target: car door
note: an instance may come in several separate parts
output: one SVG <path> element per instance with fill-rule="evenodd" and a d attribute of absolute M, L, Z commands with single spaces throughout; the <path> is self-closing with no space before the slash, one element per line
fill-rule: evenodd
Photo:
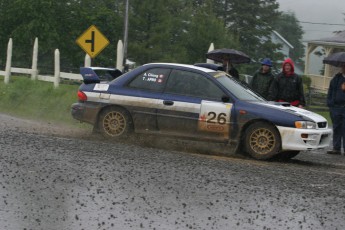
<path fill-rule="evenodd" d="M 185 136 L 210 139 L 228 139 L 231 104 L 222 102 L 222 97 L 226 94 L 217 85 L 205 76 L 199 73 L 176 69 L 171 72 L 167 82 L 166 87 L 162 96 L 162 101 L 157 110 L 157 122 L 159 131 L 168 134 L 178 136 Z"/>
<path fill-rule="evenodd" d="M 170 68 L 151 68 L 139 74 L 132 79 L 127 85 L 125 95 L 123 98 L 126 104 L 126 108 L 130 110 L 136 131 L 137 132 L 145 133 L 156 132 L 158 131 L 156 116 L 157 108 L 158 104 L 161 104 L 161 95 L 166 83 L 166 81 L 171 70 Z"/>

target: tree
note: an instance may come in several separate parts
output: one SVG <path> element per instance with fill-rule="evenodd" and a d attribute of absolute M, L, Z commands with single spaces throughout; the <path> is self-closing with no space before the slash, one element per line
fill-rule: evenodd
<path fill-rule="evenodd" d="M 230 47 L 235 49 L 239 47 L 239 42 L 237 37 L 233 35 L 228 31 L 224 27 L 224 21 L 216 16 L 212 9 L 212 1 L 206 1 L 202 3 L 197 1 L 190 5 L 190 14 L 189 23 L 185 26 L 186 31 L 183 37 L 183 44 L 184 50 L 188 50 L 188 57 L 187 62 L 190 63 L 201 62 L 205 62 L 206 56 L 210 43 L 214 43 L 216 49 Z"/>
<path fill-rule="evenodd" d="M 0 21 L 0 68 L 3 69 L 4 69 L 6 61 L 6 55 L 8 39 L 7 36 L 8 31 L 8 27 L 5 26 L 6 17 L 7 17 L 6 13 L 7 9 L 6 7 L 10 2 L 12 0 L 0 0 L 0 16 L 1 14 Z"/>
<path fill-rule="evenodd" d="M 129 12 L 128 49 L 128 58 L 139 64 L 151 62 L 173 62 L 192 63 L 205 61 L 205 54 L 212 41 L 216 48 L 233 48 L 243 51 L 256 60 L 266 57 L 274 59 L 278 46 L 270 42 L 271 24 L 278 16 L 276 0 L 172 0 L 168 1 L 160 0 L 151 1 L 147 0 L 131 0 Z M 123 38 L 124 12 L 124 0 L 85 0 L 81 1 L 71 0 L 0 0 L 0 51 L 5 50 L 10 36 L 14 41 L 14 49 L 13 60 L 22 61 L 26 66 L 30 66 L 31 62 L 32 48 L 35 37 L 39 38 L 39 69 L 49 65 L 52 70 L 54 49 L 59 48 L 61 56 L 61 67 L 63 71 L 68 70 L 78 71 L 79 66 L 83 65 L 85 53 L 75 42 L 78 37 L 93 24 L 109 39 L 110 43 L 92 62 L 92 66 L 115 66 L 116 56 L 116 48 L 118 40 Z M 2 51 L 0 57 L 0 65 L 6 61 Z M 21 12 L 20 18 L 16 15 Z"/>
<path fill-rule="evenodd" d="M 13 38 L 13 57 L 14 65 L 21 67 L 26 67 L 31 66 L 31 60 L 33 44 L 36 36 L 39 41 L 39 68 L 44 69 L 52 69 L 53 63 L 54 51 L 58 48 L 61 54 L 61 68 L 64 70 L 77 70 L 83 63 L 85 52 L 76 44 L 76 40 L 87 28 L 93 24 L 99 28 L 111 42 L 110 48 L 104 52 L 104 57 L 96 58 L 95 64 L 109 65 L 112 60 L 113 67 L 116 57 L 115 49 L 119 36 L 115 34 L 122 34 L 121 30 L 122 26 L 122 17 L 115 11 L 120 12 L 121 4 L 114 4 L 107 0 L 100 0 L 96 2 L 92 0 L 75 1 L 73 0 L 62 0 L 58 1 L 50 0 L 18 0 L 14 1 L 4 0 L 0 0 L 0 6 L 5 5 L 7 7 L 1 7 L 0 11 L 2 16 L 0 19 L 0 27 L 2 30 L 0 34 L 1 50 L 6 50 L 5 47 L 9 38 Z M 109 58 L 110 54 L 109 49 L 113 52 L 112 59 Z M 20 17 L 18 17 L 18 12 L 21 12 Z"/>
<path fill-rule="evenodd" d="M 224 22 L 215 15 L 212 10 L 212 1 L 208 0 L 201 4 L 197 4 L 193 1 L 182 0 L 168 1 L 159 0 L 155 1 L 150 1 L 134 0 L 131 5 L 129 33 L 129 46 L 128 56 L 139 63 L 144 63 L 157 61 L 164 62 L 162 61 L 189 63 L 192 64 L 198 62 L 205 62 L 207 49 L 212 41 L 220 48 L 228 46 L 238 46 L 238 42 L 224 27 Z"/>
<path fill-rule="evenodd" d="M 302 40 L 304 32 L 295 15 L 292 11 L 287 13 L 282 13 L 274 23 L 272 26 L 275 30 L 283 36 L 294 48 L 290 54 L 290 57 L 297 63 L 303 63 L 302 57 L 303 59 L 305 52 L 304 44 L 303 46 Z"/>
<path fill-rule="evenodd" d="M 264 57 L 269 57 L 273 58 L 279 46 L 272 43 L 270 38 L 272 30 L 271 26 L 271 22 L 275 20 L 279 14 L 278 10 L 279 4 L 274 0 L 216 0 L 214 6 L 214 10 L 220 18 L 224 19 L 224 26 L 233 34 L 239 38 L 241 50 L 251 56 L 254 60 L 258 60 Z"/>
<path fill-rule="evenodd" d="M 128 57 L 141 64 L 149 62 L 153 62 L 157 61 L 162 62 L 191 62 L 195 56 L 192 50 L 189 50 L 187 47 L 190 43 L 191 36 L 194 36 L 189 31 L 193 23 L 193 17 L 191 7 L 188 1 L 176 0 L 167 1 L 161 0 L 151 1 L 133 0 L 131 3 L 129 22 L 129 30 Z M 206 46 L 202 47 L 204 50 L 208 48 L 210 41 Z M 203 45 L 199 43 L 199 48 Z"/>

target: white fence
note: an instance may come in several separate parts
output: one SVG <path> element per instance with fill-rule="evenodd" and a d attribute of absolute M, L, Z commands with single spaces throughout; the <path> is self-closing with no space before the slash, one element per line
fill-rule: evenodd
<path fill-rule="evenodd" d="M 44 75 L 39 75 L 37 67 L 38 57 L 38 38 L 35 39 L 33 50 L 32 64 L 31 68 L 20 68 L 12 66 L 12 49 L 13 45 L 12 38 L 10 38 L 8 44 L 7 53 L 6 66 L 5 71 L 0 70 L 0 75 L 4 76 L 4 80 L 5 84 L 9 84 L 11 73 L 16 73 L 27 74 L 31 75 L 31 80 L 40 80 L 44 81 L 53 82 L 55 88 L 59 86 L 60 80 L 61 78 L 73 80 L 83 80 L 81 75 L 72 73 L 60 72 L 60 54 L 58 49 L 55 50 L 54 55 L 54 76 Z M 86 54 L 84 62 L 84 67 L 91 67 L 91 60 L 90 55 Z M 118 63 L 117 67 L 122 68 L 122 61 L 117 59 Z M 118 43 L 118 47 L 122 45 L 121 39 Z"/>

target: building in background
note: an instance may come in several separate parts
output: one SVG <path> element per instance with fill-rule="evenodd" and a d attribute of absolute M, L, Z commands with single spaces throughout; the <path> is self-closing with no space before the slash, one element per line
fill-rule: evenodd
<path fill-rule="evenodd" d="M 280 50 L 280 51 L 284 56 L 284 58 L 290 57 L 290 53 L 293 48 L 294 50 L 294 47 L 281 35 L 276 31 L 274 29 L 271 34 L 271 39 L 272 43 L 276 44 L 280 44 L 282 46 Z"/>
<path fill-rule="evenodd" d="M 324 66 L 324 75 L 318 74 L 310 74 L 311 56 L 316 49 L 320 48 L 325 51 L 325 57 L 326 57 L 333 53 L 341 51 L 345 51 L 345 31 L 339 31 L 335 33 L 335 36 L 331 37 L 323 38 L 307 41 L 307 45 L 305 61 L 305 67 L 304 74 L 310 77 L 312 81 L 311 86 L 315 89 L 322 92 L 327 92 L 331 78 L 333 77 L 335 73 L 339 72 L 339 68 L 333 66 L 327 65 Z"/>
<path fill-rule="evenodd" d="M 271 39 L 272 43 L 281 45 L 281 49 L 278 51 L 284 55 L 284 59 L 285 59 L 291 56 L 291 52 L 293 52 L 294 46 L 289 43 L 282 35 L 277 32 L 278 31 L 273 30 L 271 34 Z M 294 70 L 295 68 L 295 73 L 302 75 L 303 73 L 302 69 L 299 65 L 295 63 Z M 284 60 L 280 60 L 275 63 L 282 64 Z M 279 70 L 280 67 L 281 66 L 277 66 Z"/>

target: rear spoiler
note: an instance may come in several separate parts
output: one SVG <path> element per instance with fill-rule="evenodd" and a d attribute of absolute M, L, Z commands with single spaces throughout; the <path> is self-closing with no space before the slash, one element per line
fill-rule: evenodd
<path fill-rule="evenodd" d="M 119 69 L 113 68 L 93 67 L 80 67 L 80 74 L 81 74 L 83 78 L 83 82 L 86 84 L 98 83 L 103 82 L 107 82 L 111 81 L 115 79 L 123 74 Z"/>

